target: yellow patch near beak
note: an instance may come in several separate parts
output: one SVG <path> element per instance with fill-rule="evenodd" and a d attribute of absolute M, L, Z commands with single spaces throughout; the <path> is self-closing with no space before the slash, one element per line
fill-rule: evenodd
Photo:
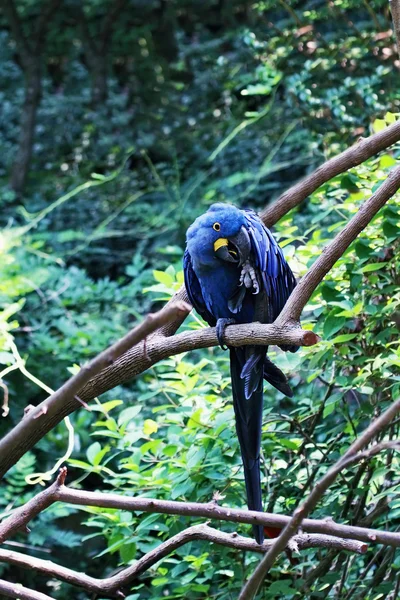
<path fill-rule="evenodd" d="M 220 248 L 224 246 L 228 246 L 228 240 L 225 238 L 220 238 L 216 240 L 214 244 L 214 250 L 215 252 Z"/>

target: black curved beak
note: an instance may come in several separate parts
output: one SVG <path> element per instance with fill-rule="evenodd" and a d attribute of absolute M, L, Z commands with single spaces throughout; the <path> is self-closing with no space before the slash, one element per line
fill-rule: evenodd
<path fill-rule="evenodd" d="M 243 265 L 248 260 L 251 249 L 251 244 L 248 232 L 243 225 L 238 234 L 229 238 L 219 238 L 214 244 L 214 251 L 216 256 L 222 260 L 235 263 L 239 265 Z"/>

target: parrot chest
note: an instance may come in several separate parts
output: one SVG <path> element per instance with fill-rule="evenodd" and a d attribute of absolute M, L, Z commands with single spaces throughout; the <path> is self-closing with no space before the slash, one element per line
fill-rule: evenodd
<path fill-rule="evenodd" d="M 253 321 L 254 306 L 250 296 L 246 293 L 242 308 L 239 313 L 232 313 L 229 308 L 228 303 L 237 290 L 240 283 L 240 269 L 235 265 L 227 265 L 222 268 L 202 269 L 195 271 L 201 286 L 203 297 L 208 309 L 215 319 L 226 318 L 234 318 L 239 324 Z"/>

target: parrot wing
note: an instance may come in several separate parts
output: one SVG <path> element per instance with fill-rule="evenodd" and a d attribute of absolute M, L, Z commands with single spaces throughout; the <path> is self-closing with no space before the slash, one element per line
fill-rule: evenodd
<path fill-rule="evenodd" d="M 205 321 L 211 326 L 216 326 L 216 320 L 207 307 L 202 292 L 200 283 L 193 268 L 190 253 L 186 248 L 183 261 L 184 277 L 185 285 L 189 300 L 192 305 Z"/>
<path fill-rule="evenodd" d="M 262 222 L 256 213 L 251 210 L 245 210 L 246 227 L 250 236 L 253 258 L 259 276 L 268 300 L 268 316 L 269 322 L 273 322 L 278 317 L 289 297 L 296 285 L 296 280 L 288 264 L 285 259 L 282 251 L 272 234 Z M 282 346 L 283 350 L 294 352 L 298 349 L 298 346 Z"/>

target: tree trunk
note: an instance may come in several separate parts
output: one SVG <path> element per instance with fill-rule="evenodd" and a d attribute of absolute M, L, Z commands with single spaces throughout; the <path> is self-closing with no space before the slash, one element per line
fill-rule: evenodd
<path fill-rule="evenodd" d="M 42 90 L 40 57 L 32 57 L 29 65 L 24 69 L 25 75 L 25 97 L 22 109 L 18 148 L 12 169 L 10 185 L 15 192 L 19 195 L 23 192 L 31 161 L 37 112 L 40 102 Z"/>
<path fill-rule="evenodd" d="M 92 91 L 91 96 L 92 106 L 95 107 L 99 105 L 104 104 L 106 100 L 108 95 L 107 74 L 107 61 L 106 57 L 98 56 L 94 62 L 93 60 L 91 65 L 92 87 Z"/>

